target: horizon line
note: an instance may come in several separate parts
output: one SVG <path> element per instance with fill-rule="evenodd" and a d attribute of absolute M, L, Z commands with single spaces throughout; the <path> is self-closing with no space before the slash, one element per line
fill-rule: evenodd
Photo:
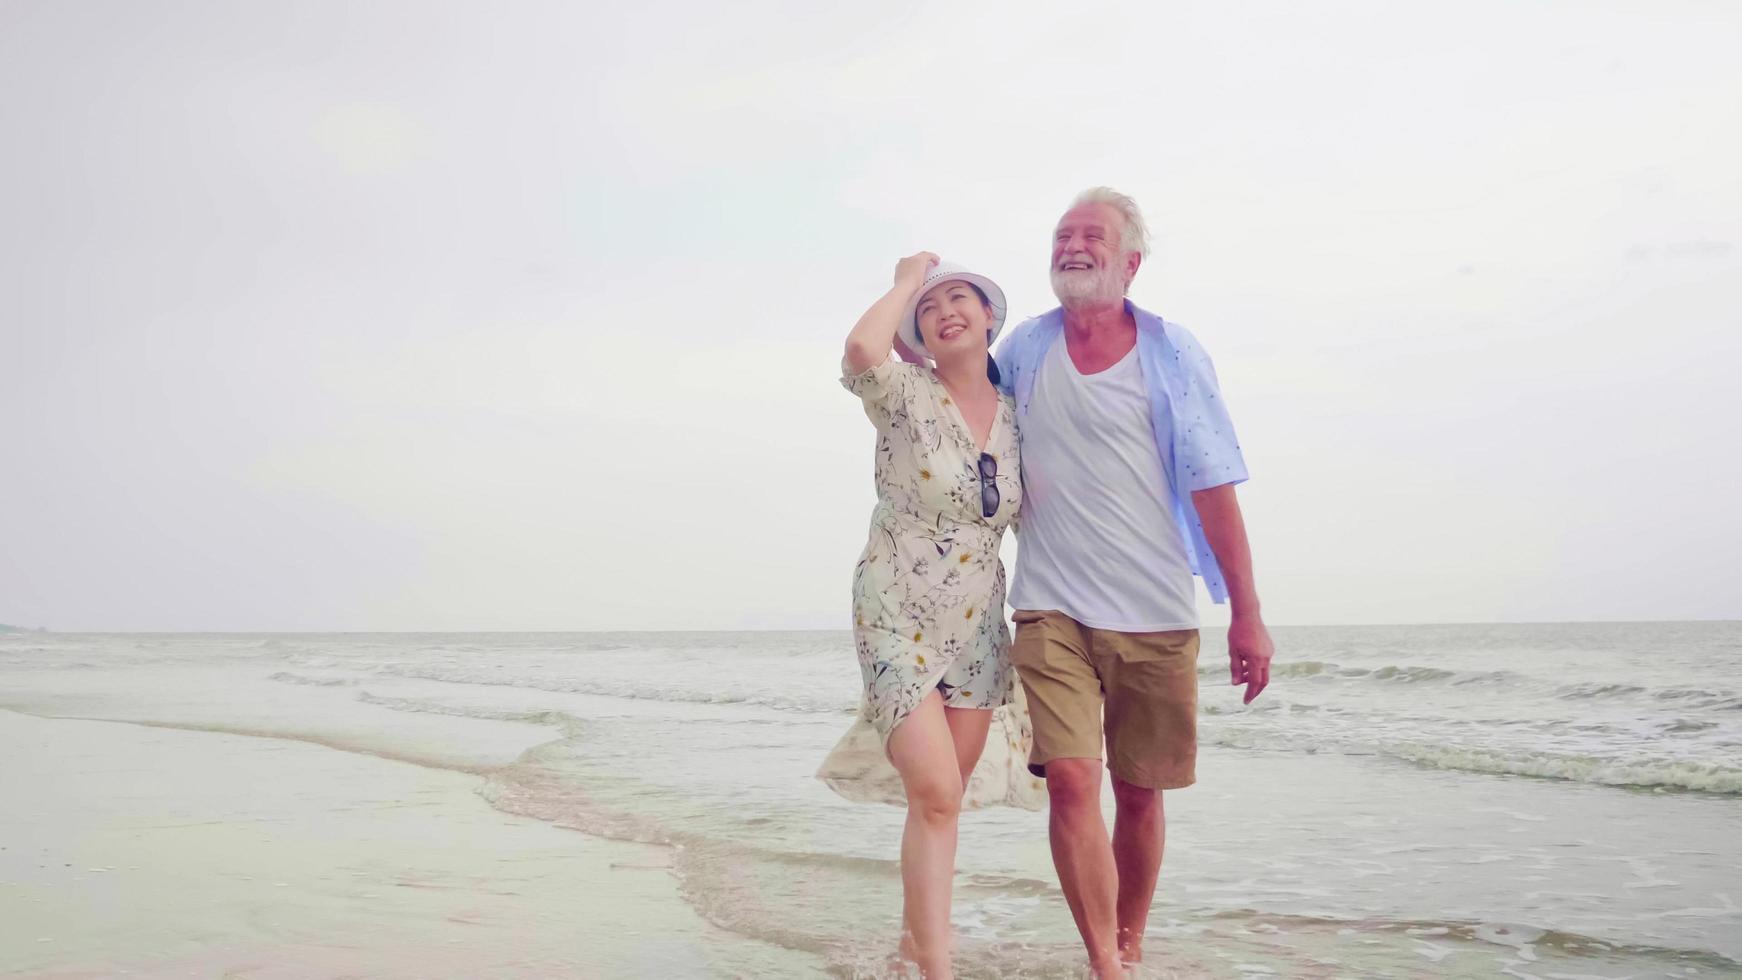
<path fill-rule="evenodd" d="M 616 633 L 670 634 L 675 633 L 793 633 L 850 632 L 851 627 L 682 628 L 561 628 L 359 629 L 57 629 L 0 624 L 0 636 L 40 634 L 69 636 L 82 635 L 383 635 Z M 1632 625 L 1687 623 L 1742 623 L 1742 618 L 1713 617 L 1688 619 L 1497 620 L 1455 621 L 1304 623 L 1266 623 L 1269 628 L 1363 628 L 1386 627 Z M 1200 625 L 1199 630 L 1226 628 L 1220 623 Z"/>

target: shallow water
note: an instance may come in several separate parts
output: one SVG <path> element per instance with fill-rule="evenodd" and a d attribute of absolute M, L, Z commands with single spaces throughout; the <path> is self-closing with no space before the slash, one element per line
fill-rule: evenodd
<path fill-rule="evenodd" d="M 1742 623 L 1282 628 L 1273 687 L 1250 708 L 1228 684 L 1220 636 L 1205 635 L 1199 785 L 1166 795 L 1170 842 L 1149 936 L 1153 976 L 1742 976 Z M 275 734 L 481 773 L 480 793 L 499 808 L 605 836 L 671 845 L 684 897 L 717 925 L 770 944 L 820 954 L 836 976 L 878 976 L 897 927 L 899 809 L 842 802 L 810 776 L 850 719 L 859 679 L 847 633 L 0 636 L 0 706 L 35 712 Z M 963 977 L 1072 977 L 1079 962 L 1075 934 L 1049 865 L 1044 814 L 997 810 L 965 814 L 956 908 Z M 524 721 L 525 745 L 465 738 L 467 719 Z"/>

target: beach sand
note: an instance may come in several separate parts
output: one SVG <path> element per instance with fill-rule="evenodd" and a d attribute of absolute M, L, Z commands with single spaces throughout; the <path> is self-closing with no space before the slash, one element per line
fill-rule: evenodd
<path fill-rule="evenodd" d="M 848 804 L 812 778 L 816 765 L 849 722 L 857 686 L 845 634 L 61 635 L 0 640 L 0 977 L 885 977 L 899 927 L 901 809 Z M 1571 627 L 1299 630 L 1284 635 L 1301 654 L 1284 685 L 1250 710 L 1207 673 L 1199 786 L 1168 797 L 1169 852 L 1147 938 L 1149 979 L 1742 977 L 1734 886 L 1737 771 L 1722 749 L 1735 741 L 1738 677 L 1720 672 L 1699 689 L 1685 682 L 1738 646 L 1733 626 L 1671 625 L 1681 638 L 1657 649 L 1664 627 Z M 1083 952 L 1052 869 L 1043 814 L 995 807 L 965 816 L 953 912 L 963 979 L 1066 980 L 1082 976 Z"/>
<path fill-rule="evenodd" d="M 0 821 L 0 974 L 45 977 L 576 977 L 815 976 L 822 967 L 810 957 L 744 939 L 708 925 L 679 899 L 667 848 L 604 840 L 495 810 L 477 795 L 477 776 L 296 741 L 108 722 L 39 718 L 0 710 L 0 780 L 7 800 Z"/>

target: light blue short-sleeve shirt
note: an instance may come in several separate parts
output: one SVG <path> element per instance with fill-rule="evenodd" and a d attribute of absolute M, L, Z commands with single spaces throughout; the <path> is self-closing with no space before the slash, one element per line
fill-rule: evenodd
<path fill-rule="evenodd" d="M 1213 602 L 1227 601 L 1226 585 L 1191 498 L 1191 492 L 1245 481 L 1249 476 L 1210 358 L 1189 331 L 1126 302 L 1138 328 L 1137 349 L 1158 451 L 1171 485 L 1173 509 L 1193 572 L 1201 576 Z M 1063 335 L 1063 309 L 1056 309 L 1018 325 L 996 351 L 1002 387 L 1015 397 L 1018 434 L 1034 397 L 1035 381 L 1046 354 Z"/>

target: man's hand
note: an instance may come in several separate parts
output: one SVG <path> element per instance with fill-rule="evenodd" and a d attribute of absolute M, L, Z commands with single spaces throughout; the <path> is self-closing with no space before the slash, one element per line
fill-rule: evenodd
<path fill-rule="evenodd" d="M 919 366 L 927 366 L 927 361 L 911 349 L 901 338 L 899 334 L 893 339 L 893 347 L 897 355 L 902 361 Z"/>
<path fill-rule="evenodd" d="M 1228 632 L 1228 644 L 1232 685 L 1237 686 L 1243 683 L 1247 686 L 1243 702 L 1249 704 L 1264 690 L 1269 681 L 1270 665 L 1274 652 L 1274 645 L 1264 623 L 1255 617 L 1237 617 L 1231 621 Z"/>
<path fill-rule="evenodd" d="M 1206 538 L 1221 568 L 1233 614 L 1228 632 L 1228 642 L 1232 685 L 1247 684 L 1244 703 L 1250 704 L 1267 686 L 1274 645 L 1259 613 L 1259 601 L 1253 580 L 1251 555 L 1244 524 L 1233 483 L 1192 492 L 1192 499 Z"/>

